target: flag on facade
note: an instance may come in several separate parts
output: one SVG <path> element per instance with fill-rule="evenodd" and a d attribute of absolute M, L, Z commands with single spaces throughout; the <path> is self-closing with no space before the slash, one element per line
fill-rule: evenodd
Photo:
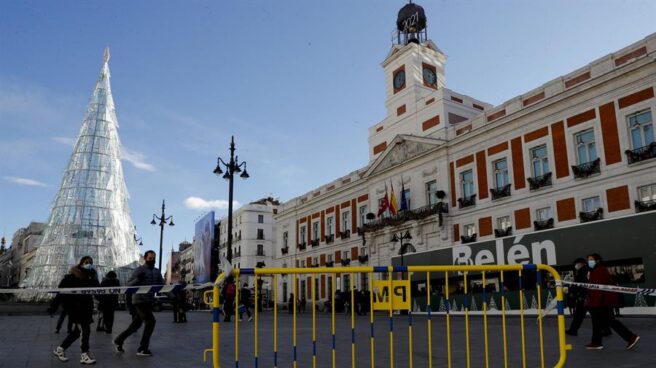
<path fill-rule="evenodd" d="M 389 209 L 389 202 L 386 184 L 385 185 L 385 195 L 380 204 L 377 216 L 379 217 L 383 214 Z"/>
<path fill-rule="evenodd" d="M 393 183 L 391 183 L 391 192 L 389 208 L 391 215 L 396 215 L 398 211 L 398 206 L 395 193 L 393 187 Z"/>
<path fill-rule="evenodd" d="M 404 211 L 408 210 L 408 206 L 407 201 L 405 190 L 403 180 L 402 181 L 401 202 L 400 207 L 400 211 Z"/>

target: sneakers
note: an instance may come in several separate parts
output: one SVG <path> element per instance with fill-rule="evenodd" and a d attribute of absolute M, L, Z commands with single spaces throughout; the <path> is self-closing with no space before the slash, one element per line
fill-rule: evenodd
<path fill-rule="evenodd" d="M 89 354 L 85 352 L 81 354 L 80 363 L 80 364 L 91 365 L 96 363 L 96 360 L 92 359 Z"/>
<path fill-rule="evenodd" d="M 117 342 L 117 340 L 115 340 L 113 341 L 114 349 L 117 353 L 123 353 L 124 351 L 122 344 L 122 343 Z"/>
<path fill-rule="evenodd" d="M 628 346 L 627 344 L 626 350 L 630 350 L 637 344 L 640 339 L 640 336 L 636 335 L 634 335 L 629 341 Z"/>
<path fill-rule="evenodd" d="M 249 316 L 248 322 L 251 322 L 253 319 L 252 315 L 250 318 Z"/>
<path fill-rule="evenodd" d="M 53 352 L 54 355 L 62 362 L 66 362 L 70 359 L 66 357 L 65 353 L 65 349 L 60 346 L 58 346 Z"/>
<path fill-rule="evenodd" d="M 137 356 L 152 356 L 152 352 L 147 349 L 145 349 L 139 348 L 137 352 Z"/>
<path fill-rule="evenodd" d="M 600 350 L 604 348 L 601 344 L 590 343 L 586 345 L 585 344 L 585 348 L 589 350 Z"/>

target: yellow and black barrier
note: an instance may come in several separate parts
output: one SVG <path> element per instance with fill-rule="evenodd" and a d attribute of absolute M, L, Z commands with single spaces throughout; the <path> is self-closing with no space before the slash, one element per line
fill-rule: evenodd
<path fill-rule="evenodd" d="M 510 273 L 517 274 L 519 287 L 519 313 L 521 357 L 521 367 L 527 367 L 527 355 L 539 356 L 539 367 L 546 367 L 542 301 L 542 272 L 549 274 L 553 278 L 556 293 L 555 300 L 557 308 L 556 333 L 549 348 L 558 350 L 550 355 L 558 359 L 547 366 L 561 367 L 565 364 L 567 352 L 572 347 L 566 343 L 563 294 L 559 274 L 551 266 L 540 264 L 519 265 L 451 266 L 425 266 L 282 268 L 233 269 L 232 274 L 238 284 L 240 275 L 255 275 L 255 301 L 252 349 L 253 366 L 257 368 L 260 363 L 259 339 L 261 335 L 258 311 L 259 278 L 264 275 L 273 277 L 273 332 L 267 328 L 264 332 L 273 334 L 272 353 L 272 367 L 279 367 L 279 351 L 278 280 L 280 275 L 291 275 L 293 301 L 290 364 L 295 368 L 299 365 L 297 352 L 297 276 L 304 275 L 311 278 L 310 289 L 312 310 L 311 335 L 311 366 L 315 368 L 318 364 L 319 350 L 317 343 L 317 296 L 316 283 L 317 275 L 328 275 L 328 280 L 331 284 L 330 293 L 330 354 L 322 356 L 322 366 L 326 363 L 325 357 L 330 356 L 330 366 L 336 368 L 337 362 L 335 296 L 337 275 L 350 275 L 349 295 L 350 323 L 351 327 L 350 362 L 352 368 L 356 368 L 356 349 L 368 349 L 370 367 L 381 366 L 381 359 L 376 360 L 377 347 L 374 332 L 376 311 L 384 311 L 389 321 L 389 345 L 384 353 L 390 368 L 394 368 L 395 357 L 394 313 L 399 310 L 407 310 L 408 318 L 407 343 L 407 361 L 401 365 L 412 368 L 414 364 L 413 313 L 410 297 L 410 282 L 425 279 L 426 291 L 425 319 L 427 334 L 427 366 L 432 368 L 437 353 L 445 358 L 448 367 L 452 367 L 456 348 L 462 347 L 452 342 L 452 312 L 448 301 L 450 296 L 449 279 L 455 275 L 464 282 L 464 300 L 461 311 L 464 318 L 465 339 L 463 363 L 467 367 L 472 367 L 471 356 L 470 298 L 473 294 L 468 282 L 468 277 L 475 277 L 481 282 L 483 297 L 482 311 L 476 311 L 477 316 L 482 315 L 483 333 L 483 345 L 477 352 L 483 354 L 484 367 L 489 367 L 491 358 L 498 359 L 493 365 L 506 367 L 519 365 L 508 361 L 510 356 L 507 326 L 507 301 L 504 288 L 504 278 Z M 354 275 L 368 274 L 367 283 L 369 298 L 369 348 L 358 347 L 356 339 L 355 294 Z M 498 276 L 499 281 L 502 352 L 491 357 L 489 308 L 486 296 L 488 276 L 493 273 Z M 433 345 L 433 324 L 436 315 L 431 306 L 431 282 L 436 275 L 444 279 L 444 296 L 447 301 L 444 316 L 446 346 L 444 351 Z M 225 275 L 221 274 L 217 279 L 212 290 L 205 292 L 204 301 L 212 306 L 212 348 L 204 350 L 204 361 L 211 352 L 213 368 L 220 368 L 220 291 L 221 281 Z M 523 274 L 534 273 L 537 298 L 537 341 L 527 346 L 525 318 Z M 234 367 L 239 368 L 240 360 L 240 342 L 239 303 L 234 302 Z M 407 279 L 394 280 L 394 274 L 407 274 Z M 536 345 L 540 347 L 534 351 L 526 351 Z M 234 299 L 239 301 L 239 286 Z"/>

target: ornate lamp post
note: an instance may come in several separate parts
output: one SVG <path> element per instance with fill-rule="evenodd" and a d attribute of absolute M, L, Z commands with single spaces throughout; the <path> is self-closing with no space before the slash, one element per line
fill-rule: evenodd
<path fill-rule="evenodd" d="M 401 244 L 398 254 L 401 256 L 401 266 L 404 266 L 404 257 L 403 259 L 404 254 L 411 252 L 416 252 L 415 247 L 410 243 L 403 243 L 404 240 L 411 240 L 412 237 L 408 229 L 405 233 L 395 233 L 392 238 L 391 241 L 396 243 L 400 242 Z"/>
<path fill-rule="evenodd" d="M 160 226 L 160 234 L 159 257 L 159 269 L 161 273 L 162 267 L 162 253 L 164 225 L 168 223 L 170 226 L 174 226 L 173 220 L 173 216 L 166 217 L 165 210 L 165 202 L 163 199 L 162 205 L 162 209 L 161 216 L 157 216 L 156 214 L 153 214 L 153 218 L 150 224 L 152 225 L 156 225 Z M 159 221 L 159 224 L 156 222 Z"/>
<path fill-rule="evenodd" d="M 235 149 L 234 136 L 232 136 L 229 151 L 230 149 L 230 159 L 228 164 L 219 157 L 217 159 L 217 165 L 213 172 L 217 176 L 222 175 L 223 179 L 227 179 L 229 183 L 228 214 L 228 230 L 227 253 L 227 258 L 228 262 L 232 262 L 232 226 L 233 204 L 233 196 L 234 174 L 239 173 L 241 178 L 246 179 L 250 177 L 246 169 L 246 161 L 239 162 L 238 157 L 234 155 Z M 225 174 L 222 168 L 222 164 L 225 169 Z"/>

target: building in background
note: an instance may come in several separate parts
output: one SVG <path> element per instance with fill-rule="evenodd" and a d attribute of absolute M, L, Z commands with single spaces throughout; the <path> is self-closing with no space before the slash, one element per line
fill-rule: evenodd
<path fill-rule="evenodd" d="M 192 244 L 187 242 L 180 243 L 179 254 L 179 263 L 178 268 L 179 276 L 179 280 L 187 284 L 194 284 L 193 262 L 194 264 L 194 250 Z"/>
<path fill-rule="evenodd" d="M 278 267 L 307 267 L 340 265 L 465 264 L 544 263 L 569 266 L 575 257 L 599 251 L 616 270 L 628 270 L 620 279 L 650 287 L 656 286 L 656 234 L 653 227 L 656 205 L 656 147 L 653 115 L 656 110 L 656 33 L 496 106 L 447 88 L 445 74 L 446 56 L 428 36 L 423 8 L 409 3 L 399 13 L 396 37 L 382 65 L 386 82 L 386 119 L 369 127 L 369 161 L 364 167 L 281 204 L 276 217 L 278 232 L 274 257 Z M 368 288 L 366 274 L 353 281 L 348 274 L 337 278 L 336 289 Z M 318 298 L 330 297 L 332 284 L 326 275 L 318 275 L 316 285 Z M 297 279 L 298 297 L 311 295 L 310 276 Z M 285 301 L 293 286 L 280 277 L 280 301 Z M 498 285 L 498 280 L 491 279 L 487 282 Z"/>
<path fill-rule="evenodd" d="M 167 263 L 165 274 L 165 284 L 176 284 L 180 283 L 184 281 L 183 272 L 184 266 L 181 261 L 181 254 L 187 249 L 192 247 L 192 243 L 185 240 L 179 244 L 177 252 L 172 247 L 169 259 Z"/>
<path fill-rule="evenodd" d="M 32 265 L 35 255 L 43 236 L 44 223 L 35 222 L 31 222 L 26 228 L 22 228 L 16 231 L 13 236 L 10 247 L 6 249 L 6 239 L 2 237 L 2 248 L 5 251 L 0 251 L 0 287 L 18 287 L 29 275 L 32 269 Z"/>

